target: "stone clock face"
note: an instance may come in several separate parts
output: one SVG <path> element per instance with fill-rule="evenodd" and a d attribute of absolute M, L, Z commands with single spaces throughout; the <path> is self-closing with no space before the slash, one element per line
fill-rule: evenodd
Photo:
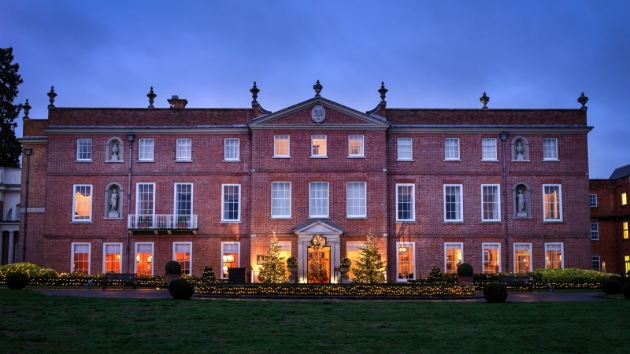
<path fill-rule="evenodd" d="M 314 106 L 311 112 L 311 114 L 313 121 L 314 121 L 319 124 L 319 123 L 323 122 L 326 116 L 326 112 L 323 106 L 319 105 L 315 106 Z"/>

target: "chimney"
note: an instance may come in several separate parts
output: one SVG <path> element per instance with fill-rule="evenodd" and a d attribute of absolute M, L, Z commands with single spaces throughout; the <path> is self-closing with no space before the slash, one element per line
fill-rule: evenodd
<path fill-rule="evenodd" d="M 177 95 L 173 95 L 171 99 L 167 99 L 168 103 L 170 104 L 170 108 L 182 109 L 185 108 L 185 107 L 188 102 L 186 99 L 179 99 Z"/>

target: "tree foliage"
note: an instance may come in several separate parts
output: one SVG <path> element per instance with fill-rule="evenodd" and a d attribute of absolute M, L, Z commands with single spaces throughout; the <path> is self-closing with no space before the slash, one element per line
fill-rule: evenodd
<path fill-rule="evenodd" d="M 286 270 L 285 260 L 280 257 L 280 249 L 277 238 L 274 234 L 269 247 L 269 256 L 267 256 L 265 261 L 260 270 L 258 276 L 260 281 L 264 283 L 282 283 L 286 282 L 286 278 L 285 274 Z"/>
<path fill-rule="evenodd" d="M 360 258 L 354 262 L 355 266 L 351 269 L 355 276 L 353 282 L 358 283 L 381 283 L 385 282 L 385 278 L 384 274 L 385 268 L 385 262 L 380 259 L 379 249 L 373 241 L 373 237 L 369 232 L 368 234 L 364 246 L 360 248 Z"/>
<path fill-rule="evenodd" d="M 0 48 L 0 116 L 1 120 L 0 127 L 0 166 L 5 167 L 19 167 L 19 157 L 21 153 L 21 148 L 20 144 L 17 140 L 15 133 L 16 125 L 15 120 L 18 116 L 22 107 L 22 104 L 14 105 L 13 102 L 19 92 L 18 87 L 23 81 L 18 73 L 19 67 L 17 63 L 12 63 L 14 57 L 12 51 L 14 50 L 10 47 L 8 48 Z"/>

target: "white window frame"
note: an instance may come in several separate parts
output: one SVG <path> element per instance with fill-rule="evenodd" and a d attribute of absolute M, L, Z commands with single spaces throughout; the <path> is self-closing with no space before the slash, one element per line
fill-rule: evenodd
<path fill-rule="evenodd" d="M 396 222 L 411 222 L 415 221 L 415 184 L 405 183 L 398 183 L 395 185 L 396 191 L 395 190 L 396 198 Z M 399 194 L 399 187 L 411 187 L 411 201 L 409 202 L 411 207 L 411 218 L 405 219 L 399 218 L 399 203 L 401 203 L 399 199 L 400 195 Z"/>
<path fill-rule="evenodd" d="M 79 138 L 77 140 L 76 161 L 85 162 L 92 162 L 93 154 L 93 146 L 91 138 Z M 86 151 L 82 151 L 82 147 L 86 149 Z M 88 155 L 89 154 L 89 157 L 85 157 Z M 89 147 L 89 152 L 87 150 Z"/>
<path fill-rule="evenodd" d="M 543 161 L 557 161 L 559 160 L 558 155 L 558 139 L 556 138 L 543 138 Z"/>
<path fill-rule="evenodd" d="M 346 257 L 350 258 L 350 250 L 358 251 L 360 256 L 360 248 L 366 247 L 365 246 L 363 241 L 346 241 Z M 355 276 L 351 269 L 349 273 L 348 274 L 350 278 L 350 280 L 354 280 Z M 351 267 L 352 266 L 356 265 L 355 264 L 356 259 L 351 259 L 352 263 Z"/>
<path fill-rule="evenodd" d="M 464 260 L 464 246 L 463 242 L 444 242 L 444 254 L 443 252 L 444 260 L 444 273 L 451 274 L 456 274 L 457 272 L 457 266 L 455 267 L 455 271 L 452 273 L 447 273 L 448 271 L 447 263 L 448 265 L 447 256 L 447 249 L 460 249 L 461 251 L 461 259 L 457 261 L 453 260 L 452 262 L 456 265 L 466 262 Z"/>
<path fill-rule="evenodd" d="M 601 260 L 600 256 L 592 256 L 592 268 L 594 270 L 601 271 Z M 593 265 L 595 265 L 595 262 L 597 262 L 597 269 L 594 268 Z"/>
<path fill-rule="evenodd" d="M 401 137 L 397 138 L 397 161 L 413 161 L 413 138 L 409 137 Z M 407 146 L 407 142 L 408 140 L 409 153 L 408 151 L 409 155 L 408 157 L 402 155 L 401 152 L 401 147 L 405 148 L 406 150 Z M 405 153 L 407 152 L 403 152 L 403 154 Z"/>
<path fill-rule="evenodd" d="M 176 161 L 192 161 L 192 138 L 176 138 Z"/>
<path fill-rule="evenodd" d="M 590 194 L 589 197 L 589 203 L 591 208 L 596 207 L 598 206 L 597 201 L 597 194 Z"/>
<path fill-rule="evenodd" d="M 284 134 L 282 135 L 274 135 L 274 153 L 273 157 L 276 158 L 290 158 L 291 156 L 290 143 L 290 135 Z M 278 151 L 278 147 L 277 143 L 281 140 L 285 140 L 286 138 L 287 148 L 287 154 L 279 154 Z"/>
<path fill-rule="evenodd" d="M 545 269 L 549 268 L 548 265 L 547 256 L 548 258 L 547 252 L 550 251 L 550 246 L 555 246 L 560 245 L 561 266 L 560 269 L 564 269 L 565 254 L 564 251 L 564 243 L 562 242 L 549 242 L 551 243 L 546 243 L 544 244 L 545 254 Z"/>
<path fill-rule="evenodd" d="M 229 277 L 228 276 L 224 274 L 224 261 L 223 261 L 225 245 L 231 244 L 230 245 L 234 244 L 237 245 L 237 256 L 235 260 L 237 263 L 237 268 L 241 267 L 240 266 L 240 242 L 238 241 L 227 241 L 225 242 L 221 242 L 221 265 L 220 269 L 221 279 L 226 279 Z"/>
<path fill-rule="evenodd" d="M 482 161 L 498 161 L 497 154 L 497 139 L 495 138 L 482 138 Z"/>
<path fill-rule="evenodd" d="M 221 184 L 221 222 L 240 222 L 242 214 L 242 206 L 241 199 L 242 191 L 241 184 Z M 225 214 L 226 210 L 225 211 L 226 197 L 226 187 L 238 187 L 238 199 L 237 203 L 238 207 L 238 217 L 235 219 L 229 219 L 225 218 Z"/>
<path fill-rule="evenodd" d="M 445 161 L 461 161 L 460 156 L 460 139 L 458 138 L 446 138 L 445 137 L 444 142 Z M 452 156 L 451 153 L 455 153 L 455 156 Z"/>
<path fill-rule="evenodd" d="M 458 222 L 464 222 L 463 207 L 463 184 L 443 184 L 443 205 L 444 215 L 443 213 L 445 223 Z M 456 209 L 455 211 L 456 217 L 459 213 L 459 218 L 449 219 L 446 217 L 448 216 L 447 209 L 447 189 L 452 187 L 458 188 L 459 192 L 458 194 L 459 198 L 459 202 L 457 199 L 457 194 L 456 196 L 456 200 L 454 201 Z"/>
<path fill-rule="evenodd" d="M 134 248 L 135 249 L 133 261 L 134 263 L 134 273 L 138 275 L 138 268 L 137 270 L 138 263 L 137 259 L 138 255 L 138 246 L 141 245 L 150 245 L 151 247 L 151 272 L 150 276 L 154 275 L 156 261 L 155 260 L 155 249 L 154 242 L 136 242 Z"/>
<path fill-rule="evenodd" d="M 173 214 L 176 219 L 172 222 L 178 223 L 177 217 L 181 216 L 190 216 L 191 218 L 194 213 L 194 183 L 181 183 L 178 182 L 174 183 Z M 178 186 L 183 186 L 188 184 L 190 187 L 190 214 L 182 214 L 179 207 L 178 202 Z"/>
<path fill-rule="evenodd" d="M 517 249 L 517 245 L 520 246 L 526 245 L 528 247 L 530 259 L 529 260 L 529 267 L 528 272 L 532 272 L 533 270 L 533 260 L 532 243 L 526 243 L 518 242 L 513 244 L 513 268 L 514 272 L 516 272 L 517 266 L 517 257 L 516 253 Z"/>
<path fill-rule="evenodd" d="M 73 184 L 73 199 L 72 218 L 72 222 L 91 222 L 93 214 L 92 208 L 94 193 L 93 185 L 89 184 Z M 89 205 L 89 219 L 81 219 L 76 217 L 77 208 L 76 210 L 77 203 L 76 196 L 77 191 L 77 187 L 89 187 L 90 192 Z"/>
<path fill-rule="evenodd" d="M 106 257 L 107 253 L 106 250 L 108 245 L 118 245 L 120 248 L 120 259 L 118 273 L 122 273 L 123 247 L 123 243 L 113 242 L 104 242 L 103 245 L 102 269 L 102 273 L 106 274 Z"/>
<path fill-rule="evenodd" d="M 290 219 L 292 214 L 292 182 L 282 181 L 273 181 L 271 184 L 271 218 L 276 219 Z M 275 200 L 281 203 L 286 203 L 288 199 L 288 214 L 274 214 L 274 200 Z M 288 197 L 279 197 L 274 198 L 274 185 L 277 186 L 283 185 L 284 186 L 288 185 Z M 285 190 L 276 190 L 276 192 L 285 192 Z M 284 209 L 284 205 L 280 208 Z"/>
<path fill-rule="evenodd" d="M 138 161 L 153 162 L 154 160 L 154 138 L 139 138 L 138 157 Z"/>
<path fill-rule="evenodd" d="M 346 218 L 367 218 L 367 202 L 366 198 L 367 188 L 365 181 L 350 181 L 346 183 Z M 360 196 L 351 198 L 350 193 L 350 185 L 355 186 L 362 186 L 362 190 L 357 191 L 361 194 Z M 351 214 L 351 209 L 357 209 L 363 213 Z M 354 204 L 358 203 L 363 205 L 355 206 L 357 205 L 350 206 L 351 202 Z"/>
<path fill-rule="evenodd" d="M 599 224 L 596 222 L 591 222 L 591 230 L 590 239 L 593 240 L 599 240 Z"/>
<path fill-rule="evenodd" d="M 501 212 L 500 189 L 500 184 L 481 184 L 481 199 L 480 197 L 481 204 L 481 220 L 484 222 L 501 222 Z M 492 219 L 486 219 L 484 211 L 485 211 L 484 204 L 496 204 L 496 217 Z M 496 188 L 495 201 L 489 202 L 484 201 L 484 188 Z"/>
<path fill-rule="evenodd" d="M 350 134 L 352 135 L 348 135 L 348 158 L 356 158 L 365 157 L 364 148 L 364 135 L 360 134 Z M 354 154 L 352 152 L 352 142 L 358 142 L 359 144 L 359 152 Z"/>
<path fill-rule="evenodd" d="M 75 245 L 88 245 L 88 262 L 87 260 L 88 266 L 88 270 L 86 274 L 91 274 L 91 243 L 89 242 L 72 242 L 71 245 L 71 252 L 70 267 L 70 271 L 71 273 L 75 271 L 74 266 Z"/>
<path fill-rule="evenodd" d="M 155 215 L 155 209 L 156 187 L 156 183 L 154 182 L 137 182 L 136 185 L 136 215 Z M 140 185 L 152 185 L 153 187 L 152 200 L 152 209 L 151 214 L 144 214 L 140 213 L 140 203 L 141 205 L 140 193 L 139 189 Z"/>
<path fill-rule="evenodd" d="M 330 213 L 330 187 L 329 182 L 319 181 L 313 181 L 309 183 L 309 218 L 328 218 Z M 325 199 L 323 198 L 315 198 L 317 199 L 321 199 L 326 201 L 324 209 L 325 209 L 326 214 L 316 214 L 315 211 L 316 207 L 313 204 L 314 200 L 313 195 L 313 188 L 314 184 L 321 184 L 326 186 L 326 195 Z"/>
<path fill-rule="evenodd" d="M 311 158 L 327 158 L 328 156 L 328 152 L 327 135 L 325 134 L 312 134 L 311 137 L 311 145 L 310 150 Z M 314 146 L 314 140 L 316 139 L 321 140 L 323 139 L 325 144 L 324 151 L 325 149 L 325 154 L 316 154 L 318 155 L 313 154 Z"/>
<path fill-rule="evenodd" d="M 485 262 L 484 255 L 484 251 L 487 249 L 495 249 L 499 248 L 497 254 L 499 259 L 498 260 L 499 267 L 498 272 L 502 272 L 502 258 L 501 243 L 495 242 L 489 242 L 487 243 L 482 243 L 482 258 L 481 256 L 482 264 L 482 273 L 486 274 L 485 273 L 485 268 L 484 264 Z M 490 274 L 495 274 L 493 273 L 487 273 Z M 493 247 L 496 246 L 498 247 Z"/>
<path fill-rule="evenodd" d="M 546 222 L 563 222 L 562 201 L 562 184 L 542 184 L 542 191 L 543 199 L 542 197 L 543 207 L 543 220 Z M 545 189 L 548 187 L 558 187 L 558 201 L 554 201 L 558 206 L 558 218 L 547 218 L 547 204 L 551 204 L 546 201 L 546 195 Z"/>
<path fill-rule="evenodd" d="M 178 244 L 181 245 L 186 245 L 190 248 L 188 248 L 189 252 L 189 271 L 188 275 L 192 275 L 193 263 L 193 261 L 192 242 L 187 242 L 175 241 L 177 242 L 173 242 L 172 255 L 172 260 L 173 260 L 177 261 L 176 256 L 176 247 Z M 182 267 L 182 274 L 186 274 L 184 272 L 184 267 Z"/>
<path fill-rule="evenodd" d="M 396 242 L 396 282 L 406 282 L 409 280 L 414 280 L 416 279 L 415 254 L 415 243 L 411 242 Z M 411 278 L 399 278 L 400 271 L 399 266 L 399 261 L 398 256 L 400 247 L 404 247 L 406 248 L 411 247 L 411 255 L 410 259 L 411 267 L 410 265 L 411 273 L 414 276 Z"/>
<path fill-rule="evenodd" d="M 224 138 L 224 160 L 222 161 L 229 162 L 240 162 L 240 138 Z M 230 156 L 230 152 L 234 153 L 235 156 Z M 232 147 L 233 151 L 230 150 Z"/>

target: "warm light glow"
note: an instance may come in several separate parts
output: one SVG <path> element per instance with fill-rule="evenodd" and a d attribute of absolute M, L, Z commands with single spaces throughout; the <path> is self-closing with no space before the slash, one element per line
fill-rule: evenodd
<path fill-rule="evenodd" d="M 625 192 L 621 194 L 621 204 L 623 205 L 627 205 L 627 195 Z"/>

